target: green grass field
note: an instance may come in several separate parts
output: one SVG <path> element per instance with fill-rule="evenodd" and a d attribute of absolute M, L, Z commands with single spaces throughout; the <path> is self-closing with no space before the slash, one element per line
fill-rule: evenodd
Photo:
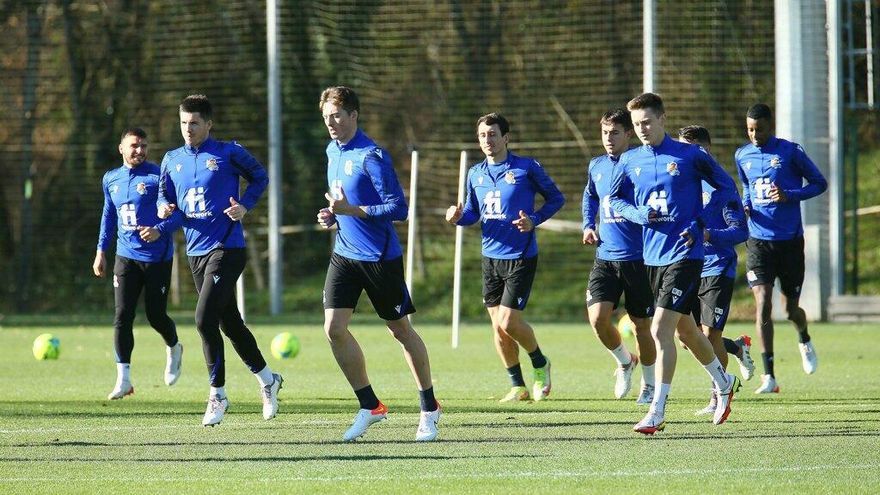
<path fill-rule="evenodd" d="M 722 493 L 880 493 L 880 381 L 875 351 L 880 340 L 880 330 L 870 326 L 813 325 L 812 332 L 820 359 L 819 372 L 809 377 L 802 372 L 794 334 L 787 323 L 777 325 L 777 376 L 783 393 L 773 396 L 755 396 L 758 377 L 746 383 L 727 424 L 713 427 L 709 419 L 692 415 L 708 398 L 708 378 L 691 356 L 681 353 L 664 432 L 649 438 L 630 431 L 645 412 L 633 400 L 613 401 L 613 361 L 583 324 L 536 325 L 542 347 L 553 362 L 553 392 L 548 402 L 501 405 L 495 400 L 508 388 L 506 375 L 493 350 L 487 325 L 466 325 L 459 350 L 450 349 L 448 326 L 417 325 L 430 349 L 437 394 L 444 407 L 439 440 L 429 444 L 414 443 L 418 409 L 417 391 L 396 343 L 381 327 L 360 325 L 353 329 L 364 348 L 374 388 L 390 409 L 389 420 L 374 426 L 358 444 L 344 444 L 339 440 L 358 407 L 325 342 L 321 326 L 252 325 L 266 354 L 271 336 L 286 329 L 298 334 L 304 347 L 296 359 L 270 364 L 286 378 L 279 416 L 270 422 L 261 419 L 257 383 L 227 345 L 229 412 L 221 425 L 212 429 L 199 425 L 207 393 L 206 373 L 198 337 L 191 325 L 179 322 L 184 349 L 184 375 L 172 389 L 161 384 L 164 355 L 162 340 L 139 320 L 132 370 L 136 394 L 118 402 L 104 400 L 115 380 L 110 327 L 3 327 L 0 336 L 0 493 L 327 493 L 567 493 L 571 492 Z M 58 361 L 38 362 L 30 354 L 30 343 L 39 333 L 52 331 L 62 339 L 62 355 Z M 749 325 L 731 325 L 730 335 L 753 331 Z"/>

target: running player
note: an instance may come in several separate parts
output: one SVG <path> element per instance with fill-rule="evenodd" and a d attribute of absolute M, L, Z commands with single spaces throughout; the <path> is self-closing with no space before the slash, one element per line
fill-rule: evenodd
<path fill-rule="evenodd" d="M 774 136 L 771 110 L 767 105 L 758 103 L 747 111 L 746 126 L 750 142 L 737 150 L 734 157 L 743 186 L 743 205 L 748 216 L 749 238 L 747 242 L 747 279 L 756 301 L 756 329 L 761 338 L 764 372 L 761 385 L 755 393 L 779 393 L 774 370 L 774 328 L 772 318 L 772 290 L 776 277 L 780 279 L 782 301 L 788 318 L 793 324 L 798 336 L 803 369 L 808 374 L 815 373 L 818 362 L 816 351 L 809 334 L 805 311 L 798 304 L 805 272 L 804 247 L 804 234 L 801 217 L 800 203 L 827 190 L 827 181 L 800 145 Z"/>
<path fill-rule="evenodd" d="M 533 329 L 522 317 L 528 301 L 537 266 L 538 249 L 535 228 L 556 213 L 564 204 L 564 196 L 540 164 L 533 158 L 517 156 L 508 151 L 510 125 L 506 118 L 496 112 L 479 117 L 477 124 L 477 138 L 486 159 L 470 168 L 467 178 L 465 203 L 449 206 L 445 220 L 452 225 L 468 226 L 480 221 L 482 230 L 482 245 L 483 301 L 492 321 L 495 347 L 508 373 L 512 387 L 500 402 L 524 401 L 529 399 L 519 360 L 520 346 L 528 353 L 533 369 L 532 397 L 536 402 L 545 399 L 551 391 L 550 361 L 541 351 Z M 544 204 L 538 211 L 534 210 L 536 193 L 544 197 Z"/>
<path fill-rule="evenodd" d="M 620 399 L 626 396 L 631 387 L 632 375 L 641 358 L 642 370 L 642 387 L 637 400 L 637 404 L 650 404 L 653 398 L 656 352 L 650 332 L 650 316 L 653 312 L 653 298 L 642 255 L 642 227 L 626 219 L 610 208 L 608 188 L 621 154 L 629 149 L 629 142 L 633 135 L 633 126 L 628 110 L 618 108 L 606 112 L 600 121 L 602 142 L 607 154 L 593 158 L 588 166 L 587 181 L 582 201 L 583 223 L 583 243 L 597 246 L 594 265 L 590 274 L 586 296 L 588 319 L 596 335 L 617 362 L 616 377 L 614 392 L 616 398 Z M 610 321 L 622 293 L 625 297 L 625 309 L 635 325 L 638 356 L 631 354 L 623 344 L 620 333 Z M 600 219 L 598 231 L 596 225 L 597 211 Z M 633 192 L 629 189 L 629 201 Z"/>
<path fill-rule="evenodd" d="M 156 164 L 146 161 L 148 144 L 146 132 L 139 128 L 130 128 L 123 131 L 118 149 L 123 159 L 123 166 L 107 171 L 102 180 L 104 200 L 97 250 L 93 264 L 93 272 L 98 277 L 104 277 L 106 265 L 105 253 L 116 231 L 116 254 L 113 273 L 115 308 L 114 331 L 114 344 L 117 367 L 117 380 L 107 399 L 117 400 L 134 393 L 130 372 L 131 357 L 134 346 L 133 323 L 139 295 L 144 292 L 145 312 L 150 325 L 161 335 L 167 347 L 164 381 L 170 387 L 180 378 L 183 347 L 179 341 L 174 321 L 167 315 L 167 300 L 170 281 L 174 246 L 173 233 L 180 225 L 173 220 L 161 220 L 157 217 L 156 206 L 160 169 Z"/>
<path fill-rule="evenodd" d="M 655 94 L 645 93 L 631 100 L 628 105 L 636 133 L 643 145 L 622 154 L 609 191 L 610 206 L 626 218 L 643 226 L 644 257 L 655 298 L 655 311 L 651 327 L 657 350 L 657 386 L 649 412 L 633 429 L 638 432 L 651 435 L 665 427 L 665 408 L 677 360 L 677 347 L 674 342 L 676 326 L 680 337 L 713 380 L 719 403 L 712 422 L 717 425 L 725 422 L 730 412 L 730 404 L 740 381 L 726 372 L 715 355 L 709 341 L 697 327 L 690 313 L 696 299 L 703 259 L 703 228 L 707 218 L 718 206 L 717 200 L 703 208 L 701 200 L 701 181 L 705 180 L 721 192 L 720 197 L 736 190 L 733 181 L 711 156 L 698 147 L 673 140 L 665 132 L 665 112 L 662 99 Z M 628 186 L 633 188 L 633 199 L 626 193 Z"/>
<path fill-rule="evenodd" d="M 754 365 L 749 352 L 751 341 L 749 335 L 741 335 L 736 341 L 723 337 L 723 332 L 729 313 L 736 273 L 737 261 L 735 245 L 744 242 L 748 236 L 746 221 L 739 195 L 733 194 L 728 197 L 718 214 L 708 217 L 704 232 L 705 252 L 697 303 L 693 309 L 693 316 L 712 345 L 716 355 L 726 370 L 728 362 L 728 352 L 736 357 L 745 380 L 751 379 L 754 371 Z M 711 155 L 711 138 L 708 130 L 701 126 L 692 125 L 679 129 L 679 141 L 700 146 Z M 712 391 L 709 404 L 696 415 L 714 414 L 717 404 L 717 395 Z M 702 187 L 703 205 L 708 204 L 716 191 L 704 181 Z"/>
<path fill-rule="evenodd" d="M 254 207 L 268 184 L 268 177 L 264 168 L 247 150 L 237 143 L 217 141 L 210 136 L 212 125 L 212 105 L 205 95 L 192 95 L 183 99 L 179 107 L 180 127 L 185 145 L 167 153 L 163 159 L 157 206 L 160 218 L 177 216 L 181 219 L 187 243 L 187 252 L 198 296 L 195 317 L 197 329 L 202 339 L 210 386 L 208 404 L 202 422 L 205 427 L 221 423 L 229 404 L 225 388 L 225 353 L 221 329 L 259 383 L 264 419 L 272 419 L 278 411 L 277 394 L 283 383 L 281 375 L 271 372 L 250 330 L 243 322 L 234 294 L 236 282 L 244 270 L 246 259 L 244 233 L 241 220 Z M 249 184 L 243 194 L 239 194 L 239 181 L 242 176 Z"/>
<path fill-rule="evenodd" d="M 421 414 L 415 437 L 417 441 L 430 441 L 436 438 L 442 409 L 435 398 L 427 349 L 406 315 L 416 312 L 404 279 L 402 252 L 393 222 L 405 220 L 408 212 L 404 196 L 388 154 L 359 128 L 359 98 L 349 87 L 338 86 L 324 89 L 318 104 L 331 140 L 327 147 L 328 206 L 317 213 L 317 222 L 326 229 L 337 224 L 338 229 L 324 287 L 324 328 L 336 361 L 354 391 L 361 406 L 352 425 L 343 435 L 343 441 L 353 441 L 365 434 L 370 425 L 385 419 L 388 410 L 372 389 L 361 347 L 348 328 L 360 295 L 365 290 L 379 317 L 383 319 L 389 331 L 399 342 L 419 390 Z"/>

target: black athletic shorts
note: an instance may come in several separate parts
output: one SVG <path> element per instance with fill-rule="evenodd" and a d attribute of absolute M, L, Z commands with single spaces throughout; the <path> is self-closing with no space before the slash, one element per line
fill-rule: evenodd
<path fill-rule="evenodd" d="M 593 304 L 601 302 L 612 302 L 616 310 L 621 294 L 625 296 L 625 307 L 628 314 L 633 317 L 644 318 L 651 316 L 653 312 L 654 297 L 648 279 L 647 270 L 642 260 L 619 261 L 611 261 L 596 259 L 589 277 L 588 286 L 585 299 L 588 307 Z"/>
<path fill-rule="evenodd" d="M 655 298 L 655 307 L 669 309 L 684 314 L 691 314 L 696 303 L 703 261 L 701 260 L 686 259 L 666 266 L 646 266 L 648 275 Z"/>
<path fill-rule="evenodd" d="M 355 308 L 362 291 L 366 292 L 378 316 L 387 321 L 398 320 L 416 311 L 405 282 L 402 256 L 391 260 L 371 262 L 355 260 L 333 253 L 330 260 L 323 292 L 323 304 L 325 309 Z"/>
<path fill-rule="evenodd" d="M 734 278 L 722 276 L 710 276 L 701 278 L 698 294 L 698 300 L 693 309 L 693 314 L 695 321 L 702 325 L 722 331 L 728 318 L 734 285 Z"/>
<path fill-rule="evenodd" d="M 777 276 L 780 280 L 780 287 L 783 294 L 791 301 L 799 300 L 805 272 L 804 238 L 802 236 L 789 240 L 775 241 L 755 239 L 750 237 L 747 241 L 747 280 L 751 288 L 759 285 L 773 285 Z"/>
<path fill-rule="evenodd" d="M 499 305 L 518 310 L 524 310 L 528 301 L 537 266 L 537 255 L 531 258 L 519 259 L 497 259 L 486 257 L 482 258 L 483 287 L 482 288 L 483 302 L 486 307 L 495 307 Z"/>

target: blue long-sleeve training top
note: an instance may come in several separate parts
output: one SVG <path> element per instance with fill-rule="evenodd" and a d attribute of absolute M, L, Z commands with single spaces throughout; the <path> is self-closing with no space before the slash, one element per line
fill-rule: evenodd
<path fill-rule="evenodd" d="M 609 191 L 611 207 L 628 219 L 643 226 L 643 254 L 646 265 L 655 266 L 666 266 L 685 259 L 703 259 L 704 253 L 702 226 L 706 224 L 708 218 L 720 209 L 722 195 L 713 195 L 713 200 L 704 208 L 702 202 L 701 181 L 705 180 L 716 189 L 727 195 L 735 192 L 735 183 L 717 162 L 701 147 L 676 141 L 666 135 L 658 146 L 643 145 L 623 153 L 615 172 Z M 632 202 L 628 199 L 625 186 L 628 182 L 632 185 L 634 193 Z M 680 234 L 687 230 L 694 243 L 689 247 Z"/>
<path fill-rule="evenodd" d="M 173 233 L 179 226 L 179 222 L 171 218 L 164 220 L 158 219 L 156 205 L 160 172 L 159 166 L 150 162 L 144 162 L 139 165 L 131 168 L 124 165 L 106 172 L 102 180 L 102 188 L 104 199 L 97 249 L 106 252 L 112 239 L 114 229 L 116 233 L 116 255 L 143 262 L 158 262 L 170 260 L 173 255 Z M 160 238 L 153 242 L 142 241 L 137 226 L 155 227 L 161 234 Z"/>
<path fill-rule="evenodd" d="M 408 208 L 403 191 L 392 164 L 390 155 L 359 129 L 350 141 L 343 145 L 332 139 L 325 150 L 328 158 L 327 177 L 330 193 L 334 198 L 339 199 L 341 189 L 350 205 L 365 206 L 366 218 L 336 214 L 338 230 L 334 247 L 334 253 L 352 259 L 371 262 L 395 259 L 403 254 L 393 222 L 407 219 Z"/>
<path fill-rule="evenodd" d="M 735 245 L 746 241 L 748 237 L 747 221 L 741 204 L 741 200 L 738 193 L 728 194 L 725 200 L 721 201 L 721 210 L 715 214 L 707 217 L 704 228 L 709 235 L 709 242 L 705 243 L 705 255 L 701 277 L 720 276 L 736 278 L 737 255 Z M 712 186 L 703 181 L 702 186 L 703 204 L 708 205 L 713 195 L 719 194 Z"/>
<path fill-rule="evenodd" d="M 536 227 L 551 217 L 562 208 L 566 199 L 538 161 L 529 157 L 520 157 L 509 152 L 505 162 L 489 165 L 486 160 L 471 167 L 468 173 L 466 187 L 466 197 L 461 218 L 456 224 L 466 227 L 482 219 L 482 255 L 496 259 L 508 259 L 529 258 L 537 255 L 538 249 L 535 230 L 521 233 L 512 222 L 518 219 L 520 210 L 530 217 Z M 536 193 L 544 198 L 544 203 L 538 211 L 534 210 Z"/>
<path fill-rule="evenodd" d="M 187 255 L 192 256 L 202 256 L 217 248 L 245 248 L 243 228 L 241 222 L 231 220 L 223 211 L 231 206 L 230 197 L 249 210 L 253 209 L 268 184 L 268 176 L 264 168 L 245 148 L 234 142 L 225 142 L 208 138 L 199 147 L 183 146 L 167 153 L 162 161 L 158 205 L 173 204 L 177 206 L 172 215 L 181 217 L 187 245 Z M 242 176 L 248 183 L 243 195 L 239 193 L 239 181 Z"/>
<path fill-rule="evenodd" d="M 629 261 L 642 259 L 642 227 L 628 220 L 611 208 L 609 193 L 615 167 L 620 159 L 606 154 L 592 159 L 587 168 L 587 181 L 582 200 L 583 230 L 591 229 L 596 231 L 596 214 L 599 213 L 599 240 L 596 253 L 596 258 L 608 261 Z M 623 194 L 631 202 L 633 198 L 632 184 L 623 184 Z"/>
<path fill-rule="evenodd" d="M 803 235 L 800 202 L 821 194 L 827 189 L 827 181 L 799 144 L 772 136 L 761 148 L 749 143 L 739 148 L 735 153 L 735 160 L 740 178 L 743 185 L 743 205 L 750 210 L 748 222 L 750 237 L 763 240 L 789 240 Z M 769 197 L 770 186 L 774 184 L 783 191 L 787 197 L 786 201 L 781 203 L 771 201 Z M 807 186 L 803 185 L 803 180 L 807 180 Z"/>

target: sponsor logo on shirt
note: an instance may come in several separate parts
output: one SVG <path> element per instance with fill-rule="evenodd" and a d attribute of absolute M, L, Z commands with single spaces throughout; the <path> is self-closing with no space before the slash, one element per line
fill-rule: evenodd
<path fill-rule="evenodd" d="M 672 176 L 676 176 L 680 175 L 680 172 L 678 168 L 677 163 L 673 162 L 671 162 L 667 164 L 666 169 L 668 173 Z"/>
<path fill-rule="evenodd" d="M 512 185 L 516 183 L 516 179 L 514 174 L 512 171 L 508 171 L 505 175 L 504 180 L 506 183 Z"/>
<path fill-rule="evenodd" d="M 219 167 L 216 159 L 215 158 L 211 158 L 206 161 L 206 168 L 210 171 L 214 172 L 219 170 Z"/>
<path fill-rule="evenodd" d="M 136 189 L 137 193 L 143 196 L 146 192 L 146 184 L 143 182 L 137 184 Z"/>
<path fill-rule="evenodd" d="M 346 161 L 344 165 L 344 173 L 349 176 L 352 176 L 353 170 L 353 164 L 352 160 L 346 160 Z"/>

